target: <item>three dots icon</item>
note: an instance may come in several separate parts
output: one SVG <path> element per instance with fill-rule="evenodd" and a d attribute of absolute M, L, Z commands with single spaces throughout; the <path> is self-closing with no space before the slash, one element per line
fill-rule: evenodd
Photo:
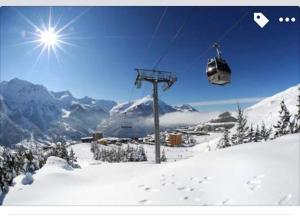
<path fill-rule="evenodd" d="M 295 22 L 296 20 L 296 18 L 294 17 L 288 18 L 290 17 L 284 17 L 286 18 L 280 17 L 279 20 L 279 22 L 284 22 L 284 21 L 288 23 L 289 22 Z"/>

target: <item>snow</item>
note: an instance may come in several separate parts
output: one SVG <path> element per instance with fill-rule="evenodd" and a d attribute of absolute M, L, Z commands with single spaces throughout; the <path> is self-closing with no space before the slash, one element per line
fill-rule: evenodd
<path fill-rule="evenodd" d="M 220 135 L 216 133 L 211 136 L 196 137 L 199 144 L 189 148 L 172 148 L 164 147 L 167 157 L 171 158 L 183 154 L 183 159 L 177 160 L 170 160 L 159 165 L 153 163 L 150 153 L 154 151 L 153 146 L 144 145 L 150 160 L 146 162 L 106 163 L 93 160 L 90 151 L 90 144 L 79 144 L 72 146 L 79 160 L 80 165 L 84 164 L 81 169 L 65 170 L 66 162 L 58 158 L 53 157 L 49 158 L 46 165 L 33 176 L 35 180 L 32 185 L 21 185 L 17 176 L 15 186 L 11 188 L 4 201 L 4 205 L 299 205 L 299 134 L 289 135 L 267 142 L 250 143 L 214 151 L 203 151 L 208 146 L 215 145 Z"/>
<path fill-rule="evenodd" d="M 54 168 L 58 168 L 66 170 L 71 170 L 73 169 L 65 160 L 58 157 L 52 156 L 50 156 L 47 160 L 45 165 L 44 166 L 46 170 L 47 168 L 51 167 L 50 169 Z"/>
<path fill-rule="evenodd" d="M 142 104 L 151 103 L 152 103 L 152 98 L 149 96 L 147 96 L 141 99 L 136 100 L 132 102 L 128 102 L 120 103 L 113 107 L 110 112 L 111 114 L 118 113 L 126 113 L 131 110 L 132 110 L 136 109 L 134 108 Z"/>
<path fill-rule="evenodd" d="M 22 184 L 25 185 L 32 184 L 34 180 L 31 173 L 27 172 L 29 173 L 26 173 L 22 180 Z"/>
<path fill-rule="evenodd" d="M 129 116 L 136 116 L 140 111 L 142 115 L 142 116 L 146 116 L 152 113 L 153 100 L 151 96 L 146 96 L 143 98 L 128 102 L 120 103 L 113 107 L 110 111 L 110 115 L 122 114 L 126 113 L 131 115 Z M 178 111 L 177 109 L 172 106 L 167 104 L 159 99 L 159 104 L 160 114 L 164 114 L 172 112 Z"/>
<path fill-rule="evenodd" d="M 263 120 L 266 126 L 268 126 L 275 125 L 277 122 L 279 118 L 280 103 L 283 99 L 284 100 L 287 107 L 291 114 L 296 114 L 297 112 L 297 98 L 300 93 L 299 89 L 300 85 L 299 83 L 298 85 L 291 87 L 286 90 L 265 99 L 250 107 L 245 110 L 245 113 L 248 118 L 248 123 L 254 125 L 261 124 Z"/>
<path fill-rule="evenodd" d="M 72 112 L 64 109 L 60 110 L 62 111 L 62 118 L 68 118 L 70 115 L 71 113 Z"/>

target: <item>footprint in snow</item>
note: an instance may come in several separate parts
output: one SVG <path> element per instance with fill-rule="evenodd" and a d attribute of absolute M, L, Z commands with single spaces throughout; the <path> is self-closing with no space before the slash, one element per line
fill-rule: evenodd
<path fill-rule="evenodd" d="M 248 189 L 251 191 L 254 191 L 260 188 L 261 188 L 262 180 L 264 177 L 264 175 L 257 175 L 259 176 L 254 176 L 253 179 L 250 180 L 245 183 L 248 185 Z"/>
<path fill-rule="evenodd" d="M 292 194 L 288 194 L 286 195 L 279 200 L 278 205 L 290 205 L 291 204 L 290 201 L 292 197 Z"/>
<path fill-rule="evenodd" d="M 142 204 L 147 204 L 151 203 L 150 200 L 149 200 L 143 199 L 145 200 L 141 200 L 137 203 Z"/>
<path fill-rule="evenodd" d="M 222 205 L 227 205 L 230 201 L 231 203 L 231 199 L 226 199 L 222 201 Z"/>
<path fill-rule="evenodd" d="M 154 189 L 150 187 L 147 187 L 143 190 L 153 192 L 157 192 L 158 190 L 159 189 Z"/>
<path fill-rule="evenodd" d="M 207 182 L 212 179 L 212 178 L 208 176 L 205 176 L 200 180 L 197 182 L 200 184 Z"/>
<path fill-rule="evenodd" d="M 190 197 L 187 196 L 183 197 L 183 200 L 188 200 L 189 198 Z"/>
<path fill-rule="evenodd" d="M 190 192 L 194 191 L 194 188 L 184 187 L 178 187 L 177 190 L 181 191 L 185 191 Z"/>
<path fill-rule="evenodd" d="M 190 179 L 191 181 L 199 179 L 196 177 L 191 177 Z"/>

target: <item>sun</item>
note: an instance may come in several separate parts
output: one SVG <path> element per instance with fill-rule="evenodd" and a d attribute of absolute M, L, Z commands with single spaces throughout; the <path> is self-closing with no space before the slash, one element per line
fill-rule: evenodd
<path fill-rule="evenodd" d="M 26 41 L 20 44 L 36 44 L 29 52 L 30 53 L 38 48 L 40 50 L 35 62 L 34 65 L 36 65 L 45 53 L 48 57 L 48 61 L 50 60 L 50 56 L 54 56 L 58 63 L 61 63 L 61 58 L 57 55 L 59 55 L 59 51 L 69 54 L 66 50 L 67 46 L 78 46 L 71 41 L 78 39 L 83 39 L 79 37 L 73 37 L 73 33 L 69 31 L 69 27 L 73 24 L 83 15 L 88 11 L 86 9 L 81 13 L 72 19 L 68 21 L 63 25 L 61 25 L 61 19 L 62 15 L 56 21 L 53 16 L 51 6 L 49 9 L 49 14 L 46 20 L 40 19 L 40 25 L 36 24 L 33 20 L 31 20 L 19 11 L 17 10 L 18 14 L 31 26 L 33 31 L 26 31 L 29 36 Z"/>
<path fill-rule="evenodd" d="M 58 45 L 59 35 L 55 30 L 54 28 L 50 27 L 50 28 L 43 31 L 40 31 L 39 38 L 40 43 L 48 47 L 52 47 L 53 48 Z"/>

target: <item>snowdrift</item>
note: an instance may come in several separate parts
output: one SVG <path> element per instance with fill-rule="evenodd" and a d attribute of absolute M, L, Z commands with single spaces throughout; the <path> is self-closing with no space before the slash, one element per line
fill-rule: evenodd
<path fill-rule="evenodd" d="M 60 167 L 63 162 L 52 159 L 40 170 L 33 176 L 34 182 L 30 185 L 23 185 L 18 182 L 11 188 L 4 201 L 4 205 L 299 205 L 299 134 L 294 134 L 281 137 L 272 141 L 256 143 L 250 143 L 215 151 L 205 152 L 197 151 L 202 143 L 192 148 L 195 152 L 193 157 L 175 162 L 168 162 L 157 165 L 151 162 L 127 163 L 89 163 L 81 169 L 65 170 L 51 165 L 56 164 Z M 87 157 L 87 148 L 81 143 L 83 157 Z M 80 152 L 80 144 L 74 149 Z M 83 158 L 78 161 L 87 160 L 91 158 Z M 185 148 L 180 149 L 184 152 Z"/>

